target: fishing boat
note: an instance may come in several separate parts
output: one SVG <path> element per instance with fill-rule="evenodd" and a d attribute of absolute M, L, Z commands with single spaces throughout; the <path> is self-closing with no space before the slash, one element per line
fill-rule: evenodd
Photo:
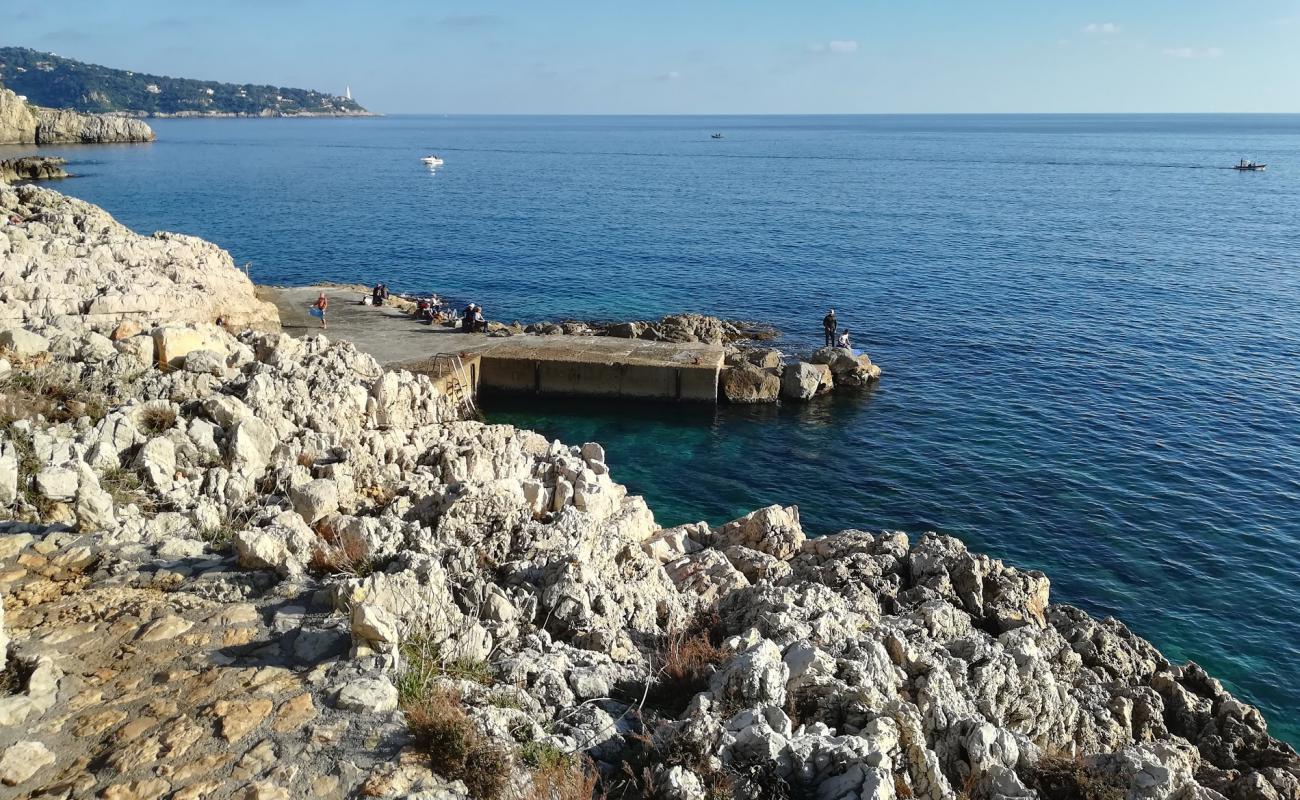
<path fill-rule="evenodd" d="M 431 155 L 421 158 L 421 162 L 430 166 L 441 166 L 444 162 L 443 160 L 435 155 Z"/>
<path fill-rule="evenodd" d="M 716 140 L 724 138 L 724 135 L 722 133 L 718 132 L 719 133 L 715 133 L 711 134 L 711 138 Z"/>
<path fill-rule="evenodd" d="M 1238 164 L 1231 167 L 1235 170 L 1242 171 L 1262 171 L 1266 170 L 1267 165 L 1263 163 L 1258 163 L 1244 159 L 1242 159 Z"/>

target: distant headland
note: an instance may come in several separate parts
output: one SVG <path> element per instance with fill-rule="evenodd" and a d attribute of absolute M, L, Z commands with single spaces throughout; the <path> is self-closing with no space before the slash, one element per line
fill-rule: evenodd
<path fill-rule="evenodd" d="M 352 99 L 348 90 L 341 96 L 313 90 L 248 84 L 237 84 L 154 75 L 100 66 L 26 48 L 0 47 L 0 83 L 37 105 L 89 113 L 161 117 L 240 116 L 255 117 L 342 116 L 371 116 L 371 112 Z"/>

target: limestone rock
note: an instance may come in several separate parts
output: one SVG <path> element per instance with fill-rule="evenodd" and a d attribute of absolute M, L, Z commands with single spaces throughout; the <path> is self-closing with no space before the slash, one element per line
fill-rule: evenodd
<path fill-rule="evenodd" d="M 50 347 L 50 343 L 48 339 L 33 332 L 20 328 L 8 328 L 0 332 L 0 347 L 10 351 L 20 357 L 32 357 L 48 351 Z"/>
<path fill-rule="evenodd" d="M 0 329 L 74 317 L 83 325 L 107 335 L 127 319 L 145 327 L 162 326 L 211 325 L 219 320 L 232 327 L 278 328 L 278 313 L 273 305 L 256 299 L 251 281 L 224 250 L 197 238 L 166 233 L 145 237 L 130 231 L 98 207 L 37 186 L 27 185 L 18 187 L 0 187 L 0 209 L 40 223 L 23 227 L 0 226 Z M 165 355 L 169 362 L 185 353 L 173 352 Z M 123 342 L 135 337 L 118 337 Z"/>
<path fill-rule="evenodd" d="M 140 120 L 118 116 L 84 114 L 70 110 L 35 108 L 37 121 L 35 139 L 38 144 L 88 144 L 150 142 L 155 140 L 156 136 L 149 126 Z"/>
<path fill-rule="evenodd" d="M 722 373 L 720 379 L 720 388 L 722 396 L 727 402 L 739 404 L 768 403 L 777 401 L 781 390 L 781 380 L 776 374 L 747 363 L 742 365 L 727 368 Z"/>
<path fill-rule="evenodd" d="M 804 362 L 785 365 L 781 380 L 781 396 L 792 400 L 807 401 L 833 387 L 832 372 L 828 366 L 821 364 L 812 364 Z"/>
<path fill-rule="evenodd" d="M 385 714 L 397 710 L 398 694 L 396 687 L 386 678 L 362 678 L 346 684 L 339 690 L 336 700 L 336 707 L 342 710 L 366 713 Z"/>
<path fill-rule="evenodd" d="M 337 484 L 331 479 L 317 479 L 291 490 L 290 495 L 294 509 L 309 526 L 325 517 L 338 512 L 339 496 Z"/>
<path fill-rule="evenodd" d="M 37 117 L 32 108 L 15 93 L 0 86 L 0 144 L 36 144 Z"/>
<path fill-rule="evenodd" d="M 0 781 L 9 786 L 15 786 L 26 782 L 43 769 L 53 764 L 57 758 L 41 741 L 19 741 L 5 750 L 0 760 Z"/>
<path fill-rule="evenodd" d="M 711 537 L 714 546 L 722 548 L 738 545 L 766 554 L 781 560 L 788 560 L 800 552 L 805 540 L 797 506 L 782 507 L 777 504 L 755 511 L 716 530 Z"/>
<path fill-rule="evenodd" d="M 59 501 L 69 501 L 75 498 L 79 483 L 78 474 L 72 470 L 62 467 L 48 467 L 38 472 L 34 479 L 34 485 L 37 492 L 48 499 Z"/>
<path fill-rule="evenodd" d="M 0 160 L 0 181 L 26 181 L 55 179 L 68 177 L 68 173 L 62 167 L 67 164 L 66 159 L 57 157 L 37 156 L 28 156 L 17 158 Z"/>

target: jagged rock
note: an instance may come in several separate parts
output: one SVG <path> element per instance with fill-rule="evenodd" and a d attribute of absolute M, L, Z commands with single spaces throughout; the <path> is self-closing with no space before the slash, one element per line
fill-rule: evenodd
<path fill-rule="evenodd" d="M 807 401 L 819 394 L 829 390 L 833 387 L 832 373 L 826 365 L 798 362 L 786 365 L 782 373 L 781 384 L 781 396 L 792 400 Z"/>
<path fill-rule="evenodd" d="M 291 490 L 291 499 L 294 509 L 308 525 L 313 524 L 327 516 L 338 512 L 339 494 L 337 484 L 331 479 L 317 479 Z"/>
<path fill-rule="evenodd" d="M 799 552 L 805 541 L 797 506 L 782 507 L 777 504 L 758 510 L 725 525 L 713 532 L 710 543 L 716 547 L 723 548 L 738 545 L 787 561 Z"/>
<path fill-rule="evenodd" d="M 28 156 L 12 159 L 0 160 L 0 182 L 28 181 L 56 179 L 70 177 L 63 167 L 67 162 L 64 158 L 41 156 Z"/>
<path fill-rule="evenodd" d="M 188 352 L 183 358 L 183 367 L 186 371 L 201 374 L 209 374 L 220 378 L 227 374 L 226 358 L 224 354 L 209 349 L 200 349 Z"/>
<path fill-rule="evenodd" d="M 43 769 L 55 763 L 57 757 L 44 744 L 38 741 L 29 740 L 15 743 L 6 749 L 0 760 L 0 781 L 9 786 L 15 786 L 25 783 Z"/>
<path fill-rule="evenodd" d="M 78 112 L 66 110 L 37 108 L 36 142 L 43 145 L 58 144 L 88 144 L 150 142 L 155 140 L 155 134 L 144 122 L 131 118 L 116 116 L 83 114 Z"/>
<path fill-rule="evenodd" d="M 741 651 L 719 669 L 710 681 L 710 692 L 721 702 L 733 708 L 759 708 L 769 706 L 781 707 L 785 701 L 787 683 L 789 679 L 789 668 L 783 661 L 780 649 L 770 641 L 761 637 L 756 631 L 746 638 L 756 642 Z"/>
<path fill-rule="evenodd" d="M 75 315 L 85 325 L 106 335 L 128 318 L 148 327 L 158 324 L 178 326 L 221 322 L 236 327 L 277 328 L 278 313 L 273 305 L 256 299 L 252 283 L 226 252 L 197 238 L 173 234 L 139 235 L 122 226 L 100 208 L 34 185 L 17 187 L 0 187 L 0 208 L 31 221 L 26 227 L 0 226 L 0 328 Z M 184 353 L 167 354 L 169 362 Z"/>
<path fill-rule="evenodd" d="M 741 404 L 763 403 L 776 402 L 780 394 L 781 380 L 777 375 L 751 364 L 745 364 L 724 369 L 720 377 L 720 390 L 723 397 L 727 402 Z"/>

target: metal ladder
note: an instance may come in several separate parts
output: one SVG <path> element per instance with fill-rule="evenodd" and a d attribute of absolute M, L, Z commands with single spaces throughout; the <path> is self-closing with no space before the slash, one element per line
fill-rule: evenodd
<path fill-rule="evenodd" d="M 447 393 L 456 403 L 458 408 L 463 408 L 468 416 L 472 416 L 476 413 L 473 384 L 466 372 L 464 364 L 458 353 L 438 353 L 433 356 L 433 365 L 435 372 L 438 376 L 447 375 Z"/>

